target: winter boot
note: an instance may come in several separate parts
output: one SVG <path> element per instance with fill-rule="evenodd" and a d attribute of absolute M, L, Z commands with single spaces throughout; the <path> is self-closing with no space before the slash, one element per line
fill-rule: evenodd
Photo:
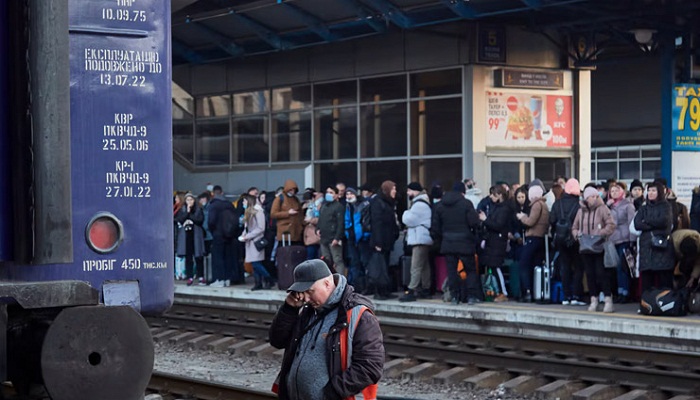
<path fill-rule="evenodd" d="M 262 284 L 262 280 L 260 276 L 256 274 L 254 276 L 255 281 L 255 285 L 251 288 L 251 291 L 255 291 L 260 290 L 263 288 Z"/>
<path fill-rule="evenodd" d="M 597 307 L 599 303 L 598 296 L 591 296 L 591 300 L 590 305 L 588 309 L 588 311 L 594 312 L 597 311 Z"/>
<path fill-rule="evenodd" d="M 417 300 L 417 297 L 414 291 L 409 289 L 404 294 L 404 295 L 399 298 L 399 302 L 412 302 Z"/>
<path fill-rule="evenodd" d="M 604 299 L 604 305 L 603 312 L 606 313 L 612 313 L 614 312 L 613 301 L 612 297 L 608 296 L 607 295 Z"/>

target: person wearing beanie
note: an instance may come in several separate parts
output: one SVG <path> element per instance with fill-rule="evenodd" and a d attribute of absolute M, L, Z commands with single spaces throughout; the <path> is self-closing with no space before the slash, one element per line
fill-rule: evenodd
<path fill-rule="evenodd" d="M 654 282 L 656 278 L 660 287 L 673 287 L 673 271 L 675 264 L 674 246 L 670 243 L 664 241 L 671 233 L 673 225 L 673 218 L 671 206 L 664 196 L 665 188 L 660 182 L 654 182 L 648 186 L 646 200 L 638 211 L 634 219 L 634 228 L 641 233 L 639 238 L 638 257 L 642 292 L 654 286 Z"/>
<path fill-rule="evenodd" d="M 351 187 L 349 187 L 347 188 L 345 193 L 348 194 L 346 193 L 351 193 L 355 195 L 356 197 L 358 194 L 357 190 Z"/>
<path fill-rule="evenodd" d="M 588 304 L 583 301 L 583 267 L 578 254 L 578 246 L 572 234 L 571 229 L 578 210 L 580 206 L 579 200 L 581 193 L 579 181 L 571 177 L 564 185 L 564 192 L 559 199 L 555 201 L 549 216 L 549 221 L 553 235 L 553 244 L 559 253 L 559 264 L 564 295 L 563 305 L 582 306 Z"/>
<path fill-rule="evenodd" d="M 615 230 L 608 240 L 614 244 L 621 263 L 616 266 L 615 271 L 611 271 L 612 274 L 617 274 L 617 298 L 614 302 L 624 303 L 628 301 L 630 286 L 629 275 L 629 270 L 626 264 L 625 252 L 630 248 L 630 242 L 637 239 L 630 234 L 629 226 L 634 217 L 635 211 L 634 204 L 627 198 L 622 182 L 611 182 L 608 189 L 609 197 L 607 204 L 610 210 L 613 220 L 616 225 Z"/>
<path fill-rule="evenodd" d="M 480 225 L 480 220 L 472 202 L 464 198 L 465 188 L 461 182 L 455 182 L 453 190 L 445 193 L 442 199 L 433 210 L 430 233 L 432 238 L 440 243 L 440 253 L 445 255 L 447 267 L 447 283 L 452 304 L 458 304 L 465 301 L 470 304 L 479 303 L 483 298 L 483 292 L 479 276 L 476 270 L 475 258 L 477 238 L 474 232 Z M 461 279 L 458 272 L 458 264 L 461 260 L 467 275 L 465 280 Z"/>
<path fill-rule="evenodd" d="M 439 202 L 442 198 L 443 194 L 443 189 L 441 185 L 437 184 L 431 188 L 430 197 L 432 199 L 432 203 L 434 204 Z"/>
<path fill-rule="evenodd" d="M 380 192 L 376 198 L 370 202 L 370 216 L 371 222 L 370 249 L 381 254 L 385 261 L 384 267 L 388 269 L 390 252 L 393 247 L 394 243 L 399 236 L 399 229 L 397 217 L 395 212 L 396 206 L 396 185 L 393 181 L 387 180 L 380 185 Z M 397 297 L 391 294 L 391 287 L 379 285 L 377 282 L 368 282 L 375 290 L 375 299 L 380 300 L 384 300 Z M 373 274 L 368 269 L 368 276 L 372 275 L 377 276 Z M 388 274 L 385 270 L 383 274 Z"/>
<path fill-rule="evenodd" d="M 376 398 L 377 384 L 382 375 L 385 356 L 381 327 L 374 313 L 374 304 L 366 297 L 357 293 L 342 274 L 332 274 L 324 260 L 313 259 L 303 262 L 294 269 L 294 283 L 289 287 L 287 296 L 272 320 L 268 337 L 270 345 L 278 349 L 285 349 L 278 378 L 273 390 L 282 399 L 343 399 L 362 393 L 365 398 Z M 340 359 L 350 358 L 347 369 L 343 370 Z M 347 326 L 355 327 L 353 337 L 349 337 Z M 352 343 L 352 347 L 347 346 L 343 343 Z"/>
<path fill-rule="evenodd" d="M 609 210 L 605 205 L 597 190 L 594 186 L 589 186 L 584 189 L 583 200 L 574 220 L 572 230 L 573 237 L 579 240 L 582 235 L 598 236 L 604 239 L 609 237 L 615 231 L 615 223 Z M 580 253 L 580 258 L 585 270 L 591 301 L 588 311 L 597 311 L 599 293 L 603 291 L 605 304 L 603 312 L 610 313 L 614 312 L 611 285 L 611 281 L 603 262 L 603 250 L 601 245 L 600 253 Z"/>
<path fill-rule="evenodd" d="M 410 182 L 407 188 L 407 194 L 411 207 L 402 214 L 402 222 L 407 228 L 407 243 L 412 249 L 411 257 L 410 278 L 408 289 L 399 301 L 403 302 L 416 301 L 418 297 L 425 297 L 429 295 L 431 284 L 431 277 L 429 259 L 430 247 L 433 243 L 430 233 L 432 211 L 429 198 L 419 182 Z"/>
<path fill-rule="evenodd" d="M 525 238 L 520 260 L 520 278 L 521 288 L 520 299 L 525 302 L 531 302 L 533 299 L 532 295 L 534 267 L 544 258 L 544 250 L 545 242 L 544 237 L 547 233 L 549 225 L 549 210 L 546 204 L 546 200 L 542 196 L 544 192 L 543 186 L 535 180 L 531 184 L 528 190 L 528 198 L 530 202 L 530 213 L 526 214 L 522 212 L 517 213 L 516 217 L 521 223 L 527 227 L 525 234 Z"/>

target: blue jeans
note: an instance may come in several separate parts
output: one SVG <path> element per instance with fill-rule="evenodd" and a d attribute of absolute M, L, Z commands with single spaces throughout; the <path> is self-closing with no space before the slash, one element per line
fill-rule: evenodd
<path fill-rule="evenodd" d="M 258 279 L 263 278 L 268 278 L 271 276 L 261 261 L 256 261 L 251 263 L 253 267 L 253 270 L 254 274 Z"/>
<path fill-rule="evenodd" d="M 630 283 L 630 279 L 629 270 L 626 259 L 625 254 L 625 249 L 629 248 L 629 242 L 622 242 L 624 243 L 617 244 L 616 247 L 620 260 L 620 263 L 617 268 L 617 291 L 618 295 L 625 296 L 629 296 Z"/>

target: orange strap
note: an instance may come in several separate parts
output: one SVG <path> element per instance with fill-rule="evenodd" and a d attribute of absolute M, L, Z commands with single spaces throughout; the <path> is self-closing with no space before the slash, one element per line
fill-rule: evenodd
<path fill-rule="evenodd" d="M 341 366 L 343 371 L 347 370 L 352 361 L 352 338 L 359 322 L 360 318 L 365 311 L 369 310 L 367 306 L 359 305 L 347 311 L 347 315 L 348 327 L 341 331 L 340 340 L 340 348 Z M 376 400 L 377 396 L 377 390 L 378 386 L 376 383 L 368 386 L 361 391 L 365 400 Z M 344 399 L 347 400 L 355 400 L 355 396 L 350 396 Z"/>

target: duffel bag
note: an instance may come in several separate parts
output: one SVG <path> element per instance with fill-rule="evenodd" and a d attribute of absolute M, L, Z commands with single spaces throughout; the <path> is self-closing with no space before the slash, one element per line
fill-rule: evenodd
<path fill-rule="evenodd" d="M 645 315 L 664 316 L 683 316 L 687 314 L 687 291 L 683 290 L 661 289 L 650 289 L 643 292 L 640 302 L 640 313 Z"/>

